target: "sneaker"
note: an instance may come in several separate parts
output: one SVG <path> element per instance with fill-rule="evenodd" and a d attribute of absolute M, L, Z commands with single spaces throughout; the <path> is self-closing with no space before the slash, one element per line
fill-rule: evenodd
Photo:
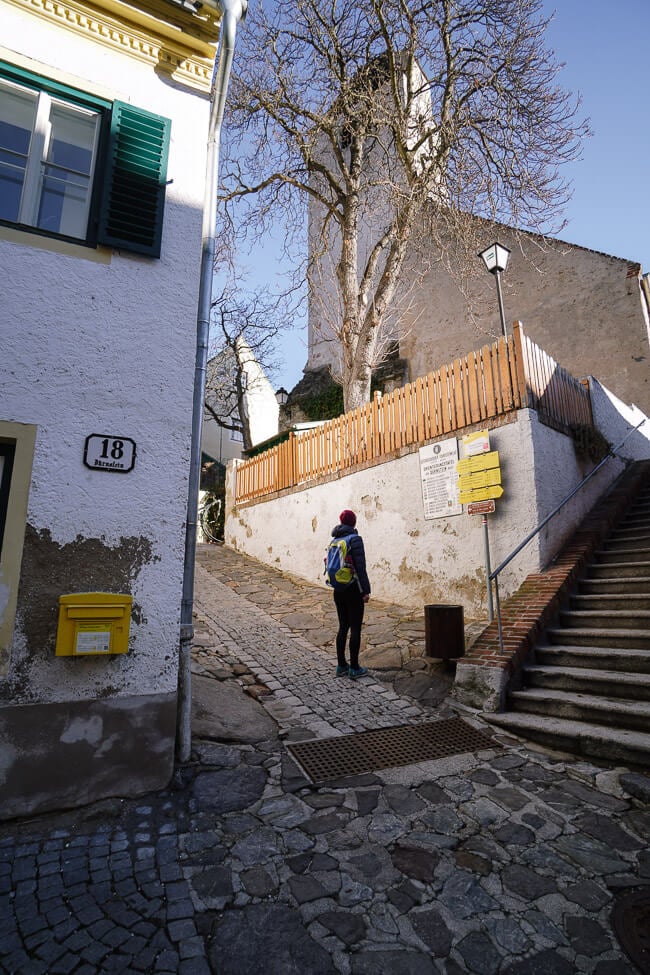
<path fill-rule="evenodd" d="M 337 677 L 348 676 L 350 669 L 348 664 L 343 665 L 337 665 L 336 670 L 335 676 Z"/>
<path fill-rule="evenodd" d="M 367 668 L 361 667 L 354 668 L 350 667 L 348 669 L 348 676 L 353 679 L 359 678 L 368 674 Z"/>

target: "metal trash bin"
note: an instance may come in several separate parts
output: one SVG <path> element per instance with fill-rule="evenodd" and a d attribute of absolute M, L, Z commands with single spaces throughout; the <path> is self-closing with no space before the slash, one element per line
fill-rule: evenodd
<path fill-rule="evenodd" d="M 464 614 L 462 605 L 429 604 L 424 606 L 425 624 L 425 655 L 445 660 L 460 658 L 465 654 L 464 627 Z"/>

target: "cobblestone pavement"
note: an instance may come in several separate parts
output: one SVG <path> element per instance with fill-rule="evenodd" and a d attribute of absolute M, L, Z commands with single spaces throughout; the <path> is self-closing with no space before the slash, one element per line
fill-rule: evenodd
<path fill-rule="evenodd" d="M 446 717 L 457 713 L 449 696 L 450 672 L 420 658 L 422 633 L 416 620 L 397 608 L 368 604 L 369 629 L 381 618 L 384 628 L 361 660 L 375 659 L 372 675 L 355 682 L 334 677 L 332 597 L 221 549 L 203 547 L 198 558 L 196 599 L 197 635 L 194 656 L 195 715 L 192 762 L 178 770 L 168 790 L 131 800 L 109 800 L 84 809 L 0 825 L 0 972 L 18 973 L 171 972 L 226 975 L 342 975 L 456 973 L 527 975 L 628 975 L 650 969 L 646 951 L 633 965 L 614 933 L 612 913 L 622 894 L 642 888 L 650 894 L 648 777 L 629 770 L 601 768 L 534 750 L 499 733 L 490 749 L 312 786 L 286 752 L 286 742 Z M 479 716 L 464 711 L 462 720 L 480 726 Z M 399 642 L 400 669 L 391 642 Z"/>

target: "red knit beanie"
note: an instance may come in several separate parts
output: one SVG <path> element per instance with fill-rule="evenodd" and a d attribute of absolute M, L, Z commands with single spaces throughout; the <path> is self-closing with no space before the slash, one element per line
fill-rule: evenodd
<path fill-rule="evenodd" d="M 347 526 L 355 528 L 357 518 L 355 513 L 348 509 L 346 509 L 340 513 L 340 523 Z"/>

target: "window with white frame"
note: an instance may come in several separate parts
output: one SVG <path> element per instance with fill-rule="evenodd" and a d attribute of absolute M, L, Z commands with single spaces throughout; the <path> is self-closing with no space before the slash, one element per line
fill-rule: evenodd
<path fill-rule="evenodd" d="M 109 102 L 0 62 L 0 222 L 36 232 L 67 238 L 93 246 L 99 243 L 156 257 L 160 255 L 170 124 L 169 120 L 122 102 Z"/>
<path fill-rule="evenodd" d="M 244 439 L 243 432 L 243 428 L 238 426 L 233 426 L 230 430 L 230 440 L 234 442 L 243 443 Z"/>
<path fill-rule="evenodd" d="M 101 117 L 100 113 L 56 99 L 45 92 L 30 91 L 0 79 L 0 215 L 3 219 L 74 238 L 86 239 L 93 177 L 97 156 L 97 148 Z"/>

